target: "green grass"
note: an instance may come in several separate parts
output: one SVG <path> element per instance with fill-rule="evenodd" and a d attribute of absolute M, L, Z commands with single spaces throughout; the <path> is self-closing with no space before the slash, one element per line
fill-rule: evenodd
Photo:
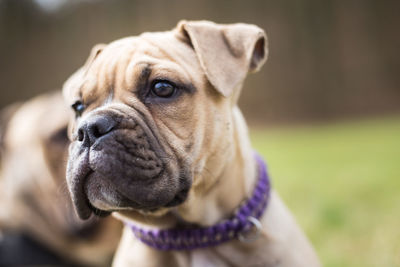
<path fill-rule="evenodd" d="M 363 121 L 338 123 L 329 125 L 272 129 L 262 128 L 250 129 L 253 145 L 264 157 L 267 161 L 274 186 L 292 211 L 314 245 L 324 265 L 328 267 L 358 266 L 363 267 L 376 266 L 383 267 L 400 266 L 400 117 Z"/>

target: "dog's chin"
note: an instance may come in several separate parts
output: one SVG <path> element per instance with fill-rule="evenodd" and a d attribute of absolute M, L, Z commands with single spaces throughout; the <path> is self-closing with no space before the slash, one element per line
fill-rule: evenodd
<path fill-rule="evenodd" d="M 120 189 L 109 180 L 94 172 L 93 172 L 87 176 L 84 185 L 84 192 L 88 207 L 94 215 L 101 217 L 107 216 L 113 212 L 130 211 L 135 211 L 143 214 L 156 216 L 164 213 L 171 208 L 180 204 L 186 200 L 188 193 L 188 189 L 181 190 L 170 199 L 166 200 L 160 197 L 155 199 L 161 199 L 161 201 L 150 201 L 147 203 L 141 199 L 139 201 L 134 199 L 134 197 L 127 196 L 122 193 Z M 133 192 L 132 196 L 135 196 Z"/>
<path fill-rule="evenodd" d="M 90 173 L 86 178 L 84 185 L 84 193 L 88 203 L 89 208 L 92 210 L 93 214 L 99 216 L 109 214 L 113 211 L 121 209 L 129 209 L 136 208 L 138 205 L 133 201 L 119 193 L 117 189 L 109 180 L 103 178 L 95 173 Z"/>

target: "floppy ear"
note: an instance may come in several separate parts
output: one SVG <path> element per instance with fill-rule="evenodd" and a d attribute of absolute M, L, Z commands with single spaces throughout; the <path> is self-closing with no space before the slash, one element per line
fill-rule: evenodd
<path fill-rule="evenodd" d="M 106 44 L 104 44 L 100 43 L 102 44 L 97 44 L 92 48 L 88 58 L 85 63 L 84 66 L 84 67 L 88 67 L 92 62 L 103 50 L 106 46 Z"/>
<path fill-rule="evenodd" d="M 91 50 L 91 51 L 84 65 L 72 74 L 64 83 L 62 91 L 65 98 L 66 99 L 70 99 L 74 100 L 77 96 L 77 90 L 75 89 L 79 89 L 80 83 L 87 70 L 95 59 L 102 51 L 106 45 L 107 44 L 96 44 Z"/>
<path fill-rule="evenodd" d="M 254 25 L 241 23 L 235 24 L 217 24 L 206 21 L 182 21 L 178 23 L 177 30 L 189 41 L 196 53 L 203 69 L 208 79 L 218 92 L 227 97 L 231 96 L 235 89 L 241 85 L 248 72 L 254 72 L 259 70 L 266 60 L 267 56 L 267 38 L 265 32 L 260 28 Z"/>

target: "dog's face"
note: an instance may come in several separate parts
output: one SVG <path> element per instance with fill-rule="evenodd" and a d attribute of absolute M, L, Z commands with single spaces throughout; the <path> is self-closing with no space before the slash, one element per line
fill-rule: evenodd
<path fill-rule="evenodd" d="M 75 116 L 70 125 L 71 142 L 67 174 L 67 180 L 75 207 L 81 218 L 88 218 L 93 211 L 99 215 L 113 211 L 136 210 L 151 212 L 178 205 L 185 201 L 190 191 L 201 185 L 213 184 L 212 177 L 207 178 L 204 173 L 212 165 L 213 173 L 218 174 L 219 164 L 232 154 L 229 143 L 232 139 L 232 108 L 236 103 L 240 87 L 248 71 L 257 70 L 265 60 L 265 35 L 259 27 L 243 24 L 219 25 L 208 22 L 181 22 L 172 32 L 148 33 L 135 37 L 122 39 L 107 45 L 100 45 L 95 47 L 85 65 L 64 84 L 64 95 L 75 112 Z"/>

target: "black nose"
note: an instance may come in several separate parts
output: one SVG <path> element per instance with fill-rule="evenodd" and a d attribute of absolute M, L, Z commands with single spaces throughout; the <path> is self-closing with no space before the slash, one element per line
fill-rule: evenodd
<path fill-rule="evenodd" d="M 102 116 L 96 115 L 98 116 L 93 116 L 84 121 L 78 130 L 78 141 L 82 142 L 85 146 L 91 146 L 96 140 L 112 131 L 116 125 L 116 121 L 111 118 L 106 116 Z"/>

